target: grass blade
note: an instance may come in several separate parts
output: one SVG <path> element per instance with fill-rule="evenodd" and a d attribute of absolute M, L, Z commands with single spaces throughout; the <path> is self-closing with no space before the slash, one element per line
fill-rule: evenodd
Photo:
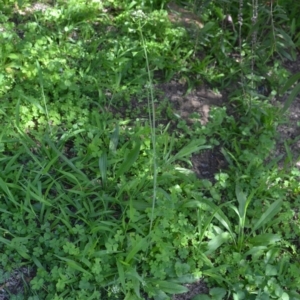
<path fill-rule="evenodd" d="M 296 85 L 293 89 L 291 93 L 287 99 L 285 103 L 283 108 L 279 111 L 283 114 L 287 111 L 292 103 L 296 98 L 297 96 L 300 92 L 300 83 Z"/>
<path fill-rule="evenodd" d="M 147 244 L 147 240 L 148 239 L 144 238 L 142 239 L 136 244 L 135 245 L 130 251 L 127 255 L 126 260 L 125 258 L 125 263 L 129 263 L 133 258 L 136 254 L 138 252 L 142 249 L 147 247 L 148 243 Z"/>
<path fill-rule="evenodd" d="M 119 135 L 119 124 L 117 124 L 114 131 L 113 132 L 110 139 L 109 150 L 114 154 L 116 153 L 117 145 L 118 147 Z"/>
<path fill-rule="evenodd" d="M 91 273 L 87 271 L 83 268 L 76 262 L 73 260 L 63 257 L 56 255 L 54 255 L 58 258 L 63 261 L 67 262 L 68 265 L 75 270 L 79 271 L 88 275 L 92 277 L 92 274 Z"/>
<path fill-rule="evenodd" d="M 299 80 L 300 78 L 300 73 L 296 73 L 298 74 L 295 74 L 289 78 L 289 79 L 286 83 L 285 85 L 280 91 L 281 94 L 285 93 L 289 88 L 293 86 L 293 84 Z"/>
<path fill-rule="evenodd" d="M 125 275 L 124 269 L 122 264 L 118 259 L 116 262 L 118 271 L 119 279 L 123 289 L 124 294 L 126 294 L 126 290 Z"/>
<path fill-rule="evenodd" d="M 180 160 L 186 157 L 191 155 L 191 154 L 200 150 L 209 149 L 212 147 L 207 145 L 202 145 L 205 143 L 205 139 L 197 139 L 199 140 L 194 140 L 186 146 L 180 150 L 177 154 L 170 158 L 168 162 L 171 163 L 172 163 L 177 160 Z"/>
<path fill-rule="evenodd" d="M 282 200 L 279 199 L 270 205 L 270 207 L 265 211 L 261 217 L 256 223 L 252 231 L 252 233 L 256 230 L 263 226 L 267 223 L 280 211 L 282 203 Z"/>
<path fill-rule="evenodd" d="M 139 155 L 141 143 L 139 142 L 137 142 L 135 146 L 125 157 L 123 162 L 116 173 L 116 177 L 119 177 L 129 170 L 130 168 L 134 163 L 137 159 Z"/>
<path fill-rule="evenodd" d="M 104 152 L 99 159 L 99 168 L 102 180 L 103 187 L 104 186 L 106 186 L 107 178 L 107 156 L 106 152 Z"/>

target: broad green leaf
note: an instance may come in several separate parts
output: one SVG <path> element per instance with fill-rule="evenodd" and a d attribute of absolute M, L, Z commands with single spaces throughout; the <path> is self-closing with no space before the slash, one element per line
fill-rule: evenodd
<path fill-rule="evenodd" d="M 209 293 L 212 297 L 212 299 L 216 300 L 220 300 L 224 299 L 225 296 L 227 292 L 224 288 L 220 288 L 216 287 L 215 288 L 211 288 L 209 292 Z"/>
<path fill-rule="evenodd" d="M 208 249 L 209 250 L 204 253 L 207 255 L 208 255 L 212 253 L 221 246 L 221 245 L 229 240 L 230 240 L 230 234 L 228 232 L 224 232 L 216 236 L 209 241 L 207 245 Z"/>
<path fill-rule="evenodd" d="M 152 288 L 154 289 L 149 289 L 151 292 L 151 290 L 154 291 L 155 296 L 154 300 L 170 300 L 170 298 L 164 291 L 160 290 L 157 289 L 159 288 Z"/>
<path fill-rule="evenodd" d="M 161 290 L 166 293 L 171 294 L 179 294 L 188 292 L 188 288 L 185 287 L 179 284 L 173 282 L 167 281 L 154 280 L 150 282 L 153 284 L 155 284 L 158 289 Z"/>
<path fill-rule="evenodd" d="M 245 258 L 250 255 L 251 255 L 253 260 L 257 259 L 258 258 L 264 254 L 267 249 L 267 247 L 265 246 L 256 246 L 252 247 L 249 251 L 247 251 L 244 255 Z"/>
<path fill-rule="evenodd" d="M 202 34 L 209 31 L 214 27 L 216 23 L 214 22 L 209 21 L 209 22 L 206 23 L 203 28 L 202 27 L 200 31 L 201 33 Z"/>
<path fill-rule="evenodd" d="M 273 244 L 281 240 L 281 237 L 278 235 L 276 234 L 266 233 L 264 234 L 260 234 L 256 236 L 249 239 L 248 241 L 251 245 L 256 246 L 267 246 L 271 244 Z"/>
<path fill-rule="evenodd" d="M 28 254 L 28 253 L 19 248 L 15 248 L 15 250 L 19 253 L 20 257 L 21 255 L 24 259 L 31 260 L 31 258 Z"/>
<path fill-rule="evenodd" d="M 257 300 L 269 300 L 270 299 L 269 294 L 270 293 L 266 293 L 264 292 L 260 294 L 254 299 Z"/>
<path fill-rule="evenodd" d="M 124 159 L 123 163 L 119 166 L 119 168 L 116 173 L 116 177 L 119 177 L 129 170 L 130 168 L 134 163 L 137 159 L 139 155 L 141 143 L 139 142 L 137 142 L 134 148 L 128 153 Z"/>
<path fill-rule="evenodd" d="M 15 53 L 11 53 L 6 56 L 13 60 L 17 59 L 16 60 L 22 59 L 22 56 L 19 54 Z"/>
<path fill-rule="evenodd" d="M 270 207 L 263 213 L 261 217 L 256 223 L 252 231 L 253 232 L 263 226 L 267 223 L 280 211 L 282 203 L 282 200 L 279 199 L 270 205 Z"/>
<path fill-rule="evenodd" d="M 268 264 L 267 263 L 265 274 L 267 276 L 276 276 L 278 275 L 278 271 L 276 266 Z"/>
<path fill-rule="evenodd" d="M 285 292 L 283 292 L 281 296 L 280 300 L 289 300 L 290 299 L 288 294 Z"/>
<path fill-rule="evenodd" d="M 280 91 L 281 94 L 285 93 L 288 89 L 292 87 L 300 78 L 300 73 L 296 73 L 298 74 L 295 74 L 289 78 L 285 85 Z"/>

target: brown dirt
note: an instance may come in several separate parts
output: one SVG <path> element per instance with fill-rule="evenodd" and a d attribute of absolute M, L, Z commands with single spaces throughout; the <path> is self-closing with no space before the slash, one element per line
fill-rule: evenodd
<path fill-rule="evenodd" d="M 284 157 L 281 161 L 279 166 L 282 167 L 284 164 L 285 159 L 287 155 L 284 143 L 286 142 L 289 145 L 292 157 L 292 162 L 288 162 L 290 167 L 295 166 L 300 169 L 300 95 L 298 95 L 291 105 L 289 109 L 286 114 L 287 122 L 288 123 L 279 125 L 277 129 L 279 136 L 274 154 L 275 158 L 276 157 L 282 154 Z M 287 61 L 283 63 L 284 67 L 292 73 L 290 74 L 295 74 L 300 72 L 300 57 L 298 54 L 298 58 L 295 62 Z M 288 94 L 277 99 L 277 105 L 282 106 L 286 100 L 288 96 Z"/>

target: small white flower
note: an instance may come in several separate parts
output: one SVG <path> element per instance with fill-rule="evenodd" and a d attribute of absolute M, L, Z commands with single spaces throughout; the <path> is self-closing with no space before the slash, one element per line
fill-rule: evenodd
<path fill-rule="evenodd" d="M 136 18 L 142 19 L 146 18 L 146 16 L 142 10 L 139 10 L 132 12 L 132 16 Z"/>
<path fill-rule="evenodd" d="M 120 292 L 120 288 L 116 285 L 115 284 L 112 288 L 112 293 L 117 294 Z"/>

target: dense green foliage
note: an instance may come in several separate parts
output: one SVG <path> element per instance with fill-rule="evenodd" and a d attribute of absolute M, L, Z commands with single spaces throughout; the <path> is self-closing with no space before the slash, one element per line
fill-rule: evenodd
<path fill-rule="evenodd" d="M 278 169 L 278 159 L 271 157 L 275 144 L 276 126 L 284 120 L 284 113 L 300 88 L 295 84 L 299 76 L 293 77 L 281 66 L 282 59 L 295 60 L 300 39 L 298 32 L 300 25 L 294 10 L 289 9 L 295 1 L 280 1 L 272 6 L 260 2 L 257 8 L 258 18 L 254 25 L 251 3 L 246 0 L 241 11 L 238 1 L 192 1 L 177 4 L 198 15 L 205 25 L 202 29 L 171 24 L 166 10 L 168 1 L 115 0 L 99 1 L 70 0 L 42 1 L 48 7 L 44 10 L 33 9 L 35 1 L 18 1 L 6 0 L 1 4 L 0 25 L 0 117 L 2 126 L 0 146 L 1 173 L 0 178 L 0 285 L 4 284 L 13 272 L 24 266 L 31 270 L 31 279 L 24 278 L 24 291 L 9 299 L 145 299 L 146 295 L 156 300 L 170 299 L 171 295 L 186 292 L 183 284 L 204 278 L 210 288 L 210 295 L 198 295 L 193 299 L 208 299 L 263 300 L 268 299 L 299 300 L 300 269 L 299 240 L 300 170 L 292 166 L 289 146 L 286 142 L 287 157 L 283 168 Z M 203 126 L 194 113 L 195 122 L 188 124 L 176 114 L 168 100 L 162 100 L 153 88 L 154 83 L 175 78 L 186 82 L 189 89 L 198 84 L 209 84 L 212 88 L 230 91 L 231 114 L 225 107 L 213 108 L 209 123 Z M 215 183 L 199 179 L 191 170 L 191 155 L 216 146 L 220 146 L 229 166 L 215 175 Z M 294 87 L 284 109 L 275 108 L 270 99 Z M 237 25 L 225 26 L 223 20 L 229 14 Z M 237 20 L 242 11 L 243 19 L 240 33 Z M 262 87 L 268 91 L 268 96 L 259 93 Z"/>

